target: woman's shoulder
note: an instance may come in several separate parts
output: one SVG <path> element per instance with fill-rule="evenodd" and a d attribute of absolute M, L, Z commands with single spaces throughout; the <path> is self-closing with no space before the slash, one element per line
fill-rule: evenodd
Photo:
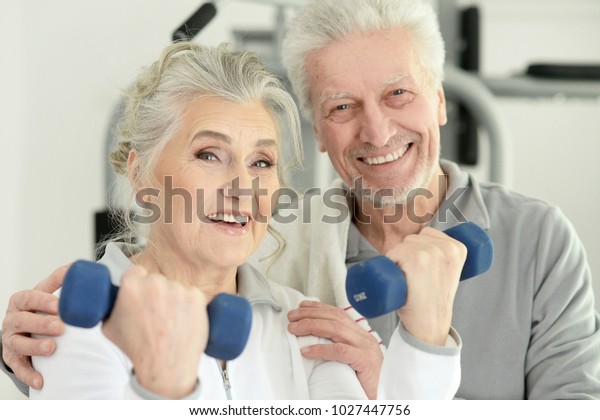
<path fill-rule="evenodd" d="M 305 295 L 299 291 L 266 278 L 263 274 L 250 264 L 245 264 L 239 268 L 238 285 L 240 294 L 251 301 L 258 301 L 270 303 L 273 306 L 278 307 L 283 311 L 288 311 L 297 308 L 303 300 L 319 300 L 314 297 L 310 297 Z"/>
<path fill-rule="evenodd" d="M 281 302 L 285 302 L 288 310 L 294 309 L 298 307 L 302 301 L 311 300 L 316 301 L 320 300 L 318 298 L 314 297 L 307 296 L 300 292 L 288 286 L 283 285 L 276 283 L 273 281 L 269 281 L 269 285 L 274 294 L 278 297 Z"/>

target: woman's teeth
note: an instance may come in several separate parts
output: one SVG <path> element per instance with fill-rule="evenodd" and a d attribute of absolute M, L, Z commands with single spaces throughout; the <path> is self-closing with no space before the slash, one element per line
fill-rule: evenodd
<path fill-rule="evenodd" d="M 218 222 L 222 221 L 230 223 L 239 223 L 245 225 L 248 221 L 248 216 L 244 215 L 237 215 L 218 213 L 214 213 L 207 216 L 210 220 Z"/>
<path fill-rule="evenodd" d="M 406 152 L 411 144 L 408 144 L 401 149 L 397 151 L 392 152 L 384 156 L 374 157 L 367 157 L 363 158 L 364 162 L 370 165 L 380 164 L 392 162 L 402 157 Z"/>

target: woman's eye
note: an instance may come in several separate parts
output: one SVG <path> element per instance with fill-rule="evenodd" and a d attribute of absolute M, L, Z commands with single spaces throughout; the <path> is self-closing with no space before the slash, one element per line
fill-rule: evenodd
<path fill-rule="evenodd" d="M 206 152 L 202 151 L 203 152 L 200 152 L 196 155 L 198 159 L 203 160 L 210 161 L 214 161 L 218 160 L 218 159 L 215 154 L 210 152 Z"/>
<path fill-rule="evenodd" d="M 406 91 L 405 89 L 397 89 L 392 91 L 392 95 L 401 95 L 407 92 Z"/>
<path fill-rule="evenodd" d="M 254 161 L 254 166 L 260 168 L 268 168 L 274 165 L 270 162 L 270 161 L 262 159 L 255 162 Z"/>

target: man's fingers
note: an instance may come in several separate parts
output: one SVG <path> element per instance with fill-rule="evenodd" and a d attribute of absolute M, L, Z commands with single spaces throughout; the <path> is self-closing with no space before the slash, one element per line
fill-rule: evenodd
<path fill-rule="evenodd" d="M 54 315 L 58 314 L 58 297 L 48 292 L 37 290 L 26 290 L 15 293 L 11 297 L 9 303 L 9 311 L 42 311 Z"/>
<path fill-rule="evenodd" d="M 345 311 L 339 308 L 319 302 L 311 301 L 305 301 L 301 303 L 299 308 L 289 311 L 288 316 L 288 331 L 297 336 L 302 336 L 313 335 L 331 340 L 337 342 L 358 346 L 364 345 L 366 339 L 374 339 L 370 334 L 361 327 L 357 325 L 355 320 L 350 317 Z"/>
<path fill-rule="evenodd" d="M 57 315 L 49 315 L 37 314 L 29 312 L 8 312 L 5 317 L 3 331 L 3 336 L 7 335 L 16 335 L 24 333 L 31 334 L 35 334 L 51 336 L 59 336 L 64 330 L 64 324 Z"/>
<path fill-rule="evenodd" d="M 329 320 L 307 318 L 294 322 L 288 323 L 288 331 L 294 335 L 299 336 L 305 336 L 312 335 L 329 339 L 337 343 L 342 343 L 356 346 L 360 346 L 364 342 L 366 337 L 368 336 L 375 340 L 369 333 L 358 326 L 350 318 L 346 321 L 342 320 Z"/>
<path fill-rule="evenodd" d="M 288 320 L 292 322 L 307 318 L 316 319 L 320 319 L 337 320 L 341 322 L 346 321 L 352 321 L 352 319 L 342 310 L 336 307 L 318 302 L 313 302 L 307 301 L 300 304 L 299 308 L 288 311 Z"/>
<path fill-rule="evenodd" d="M 52 294 L 62 286 L 64 279 L 66 273 L 71 264 L 67 264 L 62 266 L 57 269 L 45 279 L 43 280 L 34 287 L 34 290 L 38 290 L 44 292 Z"/>
<path fill-rule="evenodd" d="M 56 346 L 55 341 L 51 338 L 33 338 L 23 335 L 15 334 L 3 340 L 3 352 L 7 355 L 4 359 L 7 365 L 14 369 L 11 363 L 9 350 L 14 354 L 18 354 L 24 356 L 48 356 L 54 353 Z"/>
<path fill-rule="evenodd" d="M 305 318 L 298 321 L 290 322 L 288 325 L 288 331 L 294 335 L 299 336 L 305 336 L 312 335 L 333 340 L 333 336 L 336 335 L 334 331 L 343 327 L 336 321 L 325 321 L 320 319 Z"/>
<path fill-rule="evenodd" d="M 312 308 L 316 308 L 333 307 L 329 305 L 327 305 L 319 301 L 305 300 L 307 301 L 303 301 L 300 303 L 300 307 Z"/>
<path fill-rule="evenodd" d="M 361 359 L 361 352 L 355 348 L 349 345 L 341 343 L 334 343 L 330 344 L 319 344 L 301 348 L 301 354 L 308 359 L 321 360 L 338 361 L 353 366 Z"/>
<path fill-rule="evenodd" d="M 22 357 L 14 361 L 11 364 L 7 363 L 7 364 L 13 371 L 18 379 L 22 382 L 35 389 L 41 389 L 43 385 L 43 379 L 42 375 L 38 372 L 34 370 L 30 363 L 29 358 Z"/>
<path fill-rule="evenodd" d="M 35 389 L 40 390 L 43 386 L 43 378 L 41 374 L 30 367 L 29 369 L 31 369 L 24 374 L 23 378 L 19 378 L 21 381 L 27 384 L 31 387 Z"/>

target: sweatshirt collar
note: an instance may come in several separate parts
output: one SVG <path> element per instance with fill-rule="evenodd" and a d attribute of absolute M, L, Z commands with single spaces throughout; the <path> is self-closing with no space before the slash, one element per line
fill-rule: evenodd
<path fill-rule="evenodd" d="M 439 161 L 441 167 L 448 179 L 448 186 L 445 199 L 441 204 L 429 225 L 440 230 L 445 230 L 458 224 L 464 222 L 472 222 L 478 225 L 485 230 L 490 230 L 490 219 L 488 211 L 483 198 L 481 188 L 479 183 L 474 176 L 460 169 L 456 163 L 443 159 Z"/>

